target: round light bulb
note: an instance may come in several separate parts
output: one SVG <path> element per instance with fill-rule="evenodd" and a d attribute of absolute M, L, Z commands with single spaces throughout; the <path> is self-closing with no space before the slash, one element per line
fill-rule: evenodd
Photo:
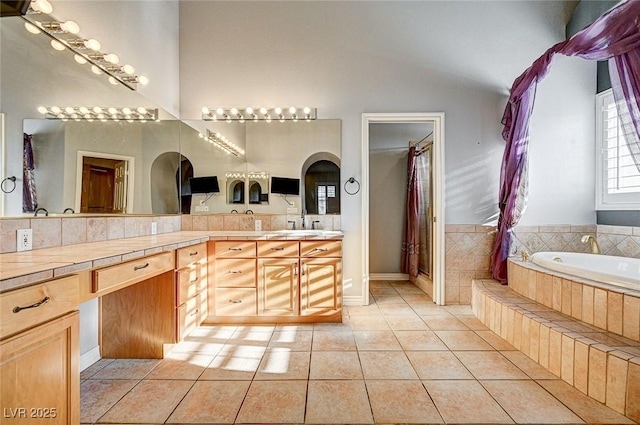
<path fill-rule="evenodd" d="M 104 61 L 105 61 L 112 64 L 118 64 L 119 60 L 119 58 L 116 54 L 110 53 L 103 57 Z"/>
<path fill-rule="evenodd" d="M 103 113 L 103 109 L 101 107 L 97 106 L 95 107 L 93 107 L 93 112 L 97 114 L 101 114 Z"/>
<path fill-rule="evenodd" d="M 74 109 L 75 108 L 70 107 L 66 107 L 65 110 L 66 113 L 69 114 L 73 114 L 75 112 Z"/>
<path fill-rule="evenodd" d="M 37 109 L 39 113 L 44 114 L 46 114 L 48 112 L 47 108 L 43 106 L 39 106 Z"/>
<path fill-rule="evenodd" d="M 137 112 L 141 114 L 145 114 L 147 113 L 147 109 L 143 107 L 138 107 L 137 110 Z"/>
<path fill-rule="evenodd" d="M 296 109 L 295 107 L 291 107 L 290 106 L 289 111 L 291 114 L 295 114 L 296 113 Z"/>
<path fill-rule="evenodd" d="M 113 85 L 118 85 L 119 83 L 117 79 L 112 76 L 109 76 L 109 82 Z"/>
<path fill-rule="evenodd" d="M 39 28 L 36 26 L 28 22 L 25 22 L 25 27 L 27 30 L 28 31 L 33 34 L 38 34 L 41 32 Z"/>
<path fill-rule="evenodd" d="M 244 110 L 249 114 L 252 114 L 254 110 L 253 109 L 252 107 L 248 107 Z"/>
<path fill-rule="evenodd" d="M 78 24 L 73 21 L 65 21 L 67 22 L 63 22 L 60 26 L 61 29 L 66 32 L 72 34 L 78 34 L 80 30 Z"/>
<path fill-rule="evenodd" d="M 267 113 L 267 109 L 265 107 L 261 107 L 260 109 L 260 113 L 264 115 Z"/>
<path fill-rule="evenodd" d="M 102 72 L 99 67 L 95 66 L 97 65 L 92 65 L 91 68 L 92 72 L 97 75 L 101 75 L 102 73 Z"/>
<path fill-rule="evenodd" d="M 77 63 L 82 65 L 87 63 L 87 62 L 86 58 L 80 55 L 76 54 L 74 55 L 74 59 Z"/>
<path fill-rule="evenodd" d="M 198 137 L 200 138 L 204 138 L 204 135 L 202 133 L 198 133 Z"/>
<path fill-rule="evenodd" d="M 233 108 L 230 110 L 231 114 L 235 115 L 238 114 L 238 109 L 234 107 L 235 108 Z"/>
<path fill-rule="evenodd" d="M 52 113 L 56 114 L 60 114 L 61 112 L 61 108 L 57 107 L 58 106 L 54 106 L 50 108 Z"/>
<path fill-rule="evenodd" d="M 117 109 L 113 107 L 109 107 L 108 110 L 108 112 L 112 115 L 116 115 L 118 111 L 117 110 Z"/>
<path fill-rule="evenodd" d="M 126 107 L 124 108 L 122 108 L 122 112 L 126 115 L 130 115 L 132 112 L 130 108 Z"/>
<path fill-rule="evenodd" d="M 139 76 L 138 79 L 139 83 L 143 85 L 147 85 L 149 82 L 148 78 L 144 76 Z"/>
<path fill-rule="evenodd" d="M 221 138 L 221 133 L 217 132 L 215 134 L 216 139 L 217 138 Z"/>
<path fill-rule="evenodd" d="M 103 121 L 105 121 L 105 117 L 104 114 L 100 113 L 99 113 L 95 116 L 99 119 Z"/>
<path fill-rule="evenodd" d="M 209 108 L 207 107 L 202 107 L 201 112 L 206 115 L 208 115 L 210 112 Z"/>
<path fill-rule="evenodd" d="M 311 111 L 312 110 L 308 107 L 304 107 L 303 111 L 305 114 L 309 114 Z"/>
<path fill-rule="evenodd" d="M 89 39 L 84 42 L 85 47 L 92 50 L 97 51 L 99 50 L 101 46 L 99 42 L 97 40 L 93 39 Z"/>
<path fill-rule="evenodd" d="M 36 0 L 32 5 L 35 10 L 43 13 L 48 14 L 52 13 L 53 9 L 52 5 L 46 0 Z"/>
<path fill-rule="evenodd" d="M 219 115 L 223 115 L 224 113 L 224 109 L 222 108 L 218 108 L 217 107 L 216 112 Z"/>
<path fill-rule="evenodd" d="M 81 114 L 88 114 L 90 112 L 88 108 L 83 106 L 84 107 L 79 107 L 78 109 Z"/>
<path fill-rule="evenodd" d="M 130 65 L 127 64 L 122 67 L 123 72 L 129 75 L 132 75 L 135 71 L 134 67 Z"/>
<path fill-rule="evenodd" d="M 51 40 L 51 45 L 55 50 L 60 51 L 66 50 L 65 49 L 65 45 L 60 42 L 56 40 Z"/>
<path fill-rule="evenodd" d="M 276 114 L 280 114 L 282 111 L 283 110 L 279 107 L 276 107 L 274 110 L 274 111 Z"/>

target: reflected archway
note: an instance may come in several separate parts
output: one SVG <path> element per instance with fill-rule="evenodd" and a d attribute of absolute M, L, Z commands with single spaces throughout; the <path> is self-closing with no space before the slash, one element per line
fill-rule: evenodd
<path fill-rule="evenodd" d="M 325 152 L 319 152 L 309 157 L 303 166 L 302 173 L 302 179 L 304 183 L 303 195 L 304 199 L 305 210 L 307 214 L 340 214 L 340 160 L 336 155 Z"/>

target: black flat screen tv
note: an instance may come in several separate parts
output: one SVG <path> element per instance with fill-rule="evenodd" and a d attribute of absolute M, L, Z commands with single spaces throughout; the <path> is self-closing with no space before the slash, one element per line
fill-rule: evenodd
<path fill-rule="evenodd" d="M 217 176 L 209 176 L 205 177 L 193 177 L 189 179 L 189 182 L 192 194 L 203 194 L 220 192 Z"/>
<path fill-rule="evenodd" d="M 271 193 L 289 195 L 299 195 L 300 185 L 300 179 L 277 177 L 271 177 Z"/>
<path fill-rule="evenodd" d="M 11 16 L 20 16 L 25 15 L 27 11 L 32 0 L 17 0 L 19 1 L 2 0 L 0 3 L 0 17 Z"/>

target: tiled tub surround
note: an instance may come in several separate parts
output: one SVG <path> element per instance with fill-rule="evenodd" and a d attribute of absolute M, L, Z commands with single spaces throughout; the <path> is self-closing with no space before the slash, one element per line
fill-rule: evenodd
<path fill-rule="evenodd" d="M 542 268 L 530 262 L 515 261 L 511 259 L 508 263 L 509 288 L 516 292 L 553 310 L 600 329 L 640 342 L 640 292 L 575 277 Z"/>
<path fill-rule="evenodd" d="M 473 285 L 472 308 L 476 317 L 493 331 L 523 353 L 561 379 L 591 397 L 635 421 L 640 421 L 640 343 L 605 331 L 562 314 L 549 307 L 518 294 L 509 288 L 491 280 L 476 280 Z"/>

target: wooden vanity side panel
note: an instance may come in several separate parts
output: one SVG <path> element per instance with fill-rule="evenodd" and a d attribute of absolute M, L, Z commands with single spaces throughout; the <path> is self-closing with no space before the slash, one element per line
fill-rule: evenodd
<path fill-rule="evenodd" d="M 176 343 L 175 287 L 173 270 L 162 274 L 103 296 L 101 298 L 101 357 L 106 358 L 163 358 L 163 344 Z"/>

